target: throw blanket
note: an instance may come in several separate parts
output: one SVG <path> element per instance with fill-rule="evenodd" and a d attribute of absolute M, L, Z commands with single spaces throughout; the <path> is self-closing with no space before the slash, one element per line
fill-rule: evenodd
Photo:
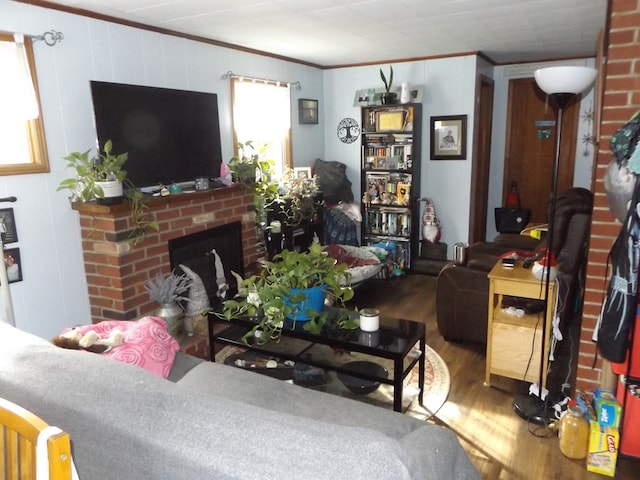
<path fill-rule="evenodd" d="M 357 246 L 359 245 L 357 234 L 356 222 L 351 218 L 342 210 L 337 207 L 333 208 L 329 208 L 325 210 L 324 227 L 324 244 L 339 244 Z"/>
<path fill-rule="evenodd" d="M 117 328 L 122 331 L 124 336 L 122 345 L 116 346 L 109 349 L 101 354 L 113 359 L 138 366 L 147 370 L 163 378 L 167 378 L 171 369 L 176 352 L 179 348 L 177 341 L 168 334 L 166 325 L 162 319 L 155 317 L 145 317 L 136 321 L 105 321 L 95 324 L 76 327 L 82 335 L 92 332 L 96 333 L 102 338 L 108 338 L 112 330 Z M 71 330 L 70 328 L 62 332 L 65 333 Z"/>
<path fill-rule="evenodd" d="M 349 268 L 358 266 L 371 265 L 376 265 L 380 264 L 380 260 L 376 258 L 365 258 L 350 254 L 342 246 L 335 244 L 330 244 L 325 249 L 328 255 L 336 260 L 338 264 L 345 263 Z"/>

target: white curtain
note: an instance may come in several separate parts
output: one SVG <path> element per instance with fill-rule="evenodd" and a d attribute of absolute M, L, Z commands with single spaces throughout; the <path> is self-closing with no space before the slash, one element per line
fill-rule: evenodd
<path fill-rule="evenodd" d="M 23 34 L 14 34 L 14 42 L 0 42 L 0 64 L 2 72 L 0 76 L 0 105 L 2 105 L 3 117 L 16 121 L 25 121 L 37 118 L 39 114 L 38 105 L 25 48 Z"/>
<path fill-rule="evenodd" d="M 274 173 L 276 179 L 281 178 L 284 172 L 286 137 L 291 126 L 290 99 L 290 87 L 286 84 L 276 84 L 257 81 L 234 79 L 234 95 L 233 116 L 234 128 L 239 142 L 253 141 L 254 148 L 258 149 L 263 145 L 268 145 L 266 157 L 275 160 Z"/>

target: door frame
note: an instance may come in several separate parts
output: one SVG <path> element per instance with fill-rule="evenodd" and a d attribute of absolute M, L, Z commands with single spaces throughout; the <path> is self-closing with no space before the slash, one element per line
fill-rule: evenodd
<path fill-rule="evenodd" d="M 473 160 L 471 171 L 470 200 L 469 237 L 470 244 L 486 240 L 486 236 L 488 212 L 488 196 L 491 156 L 493 108 L 494 86 L 494 80 L 484 75 L 478 75 L 476 86 L 476 106 L 474 119 Z"/>

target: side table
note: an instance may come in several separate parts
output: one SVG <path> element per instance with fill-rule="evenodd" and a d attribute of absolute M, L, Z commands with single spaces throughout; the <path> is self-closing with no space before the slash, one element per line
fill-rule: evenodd
<path fill-rule="evenodd" d="M 549 296 L 545 312 L 526 314 L 521 318 L 503 312 L 502 303 L 504 295 L 539 300 L 544 300 L 545 292 L 545 281 L 535 278 L 530 269 L 524 269 L 519 261 L 514 268 L 504 268 L 499 260 L 488 275 L 490 282 L 489 291 L 488 324 L 486 359 L 485 385 L 490 386 L 490 375 L 494 374 L 534 383 L 540 382 L 539 376 L 542 340 L 543 321 L 546 323 L 545 353 L 544 357 L 542 387 L 546 384 L 550 346 L 550 337 L 556 297 L 556 283 L 552 282 L 549 287 Z"/>

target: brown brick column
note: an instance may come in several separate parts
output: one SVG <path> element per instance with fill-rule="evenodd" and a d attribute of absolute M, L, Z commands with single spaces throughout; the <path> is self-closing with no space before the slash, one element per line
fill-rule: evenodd
<path fill-rule="evenodd" d="M 606 271 L 607 257 L 614 240 L 620 231 L 621 225 L 610 212 L 603 183 L 606 168 L 612 159 L 609 143 L 612 135 L 617 129 L 629 120 L 640 107 L 640 0 L 612 0 L 610 7 L 608 32 L 608 52 L 606 52 L 606 72 L 604 82 L 604 96 L 602 106 L 601 128 L 592 189 L 595 197 L 587 271 L 586 288 L 576 384 L 578 389 L 589 391 L 600 384 L 602 363 L 599 357 L 596 368 L 592 368 L 596 351 L 596 346 L 591 339 L 602 304 L 603 295 L 608 283 L 608 276 Z"/>

